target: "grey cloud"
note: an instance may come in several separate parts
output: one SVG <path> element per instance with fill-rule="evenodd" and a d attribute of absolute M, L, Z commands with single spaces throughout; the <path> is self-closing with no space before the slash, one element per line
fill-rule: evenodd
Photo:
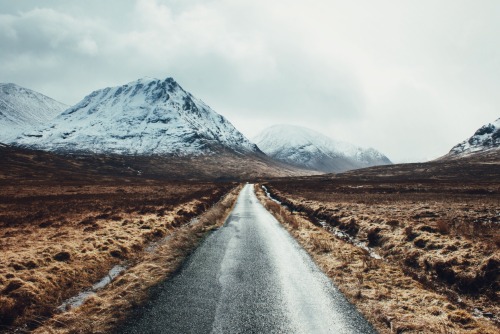
<path fill-rule="evenodd" d="M 420 160 L 423 156 L 436 157 L 467 136 L 480 126 L 497 118 L 500 102 L 497 88 L 500 84 L 500 45 L 496 42 L 500 24 L 496 17 L 500 4 L 496 1 L 483 1 L 481 7 L 466 1 L 379 1 L 362 1 L 361 5 L 343 1 L 319 1 L 309 5 L 297 0 L 271 2 L 262 0 L 242 1 L 220 0 L 136 0 L 71 2 L 59 0 L 3 1 L 0 16 L 0 80 L 13 82 L 39 91 L 65 103 L 76 103 L 92 90 L 125 83 L 144 76 L 159 77 L 173 76 L 187 89 L 224 115 L 250 136 L 269 123 L 293 123 L 307 126 L 363 146 L 374 146 L 395 159 Z M 438 133 L 431 148 L 427 132 Z"/>

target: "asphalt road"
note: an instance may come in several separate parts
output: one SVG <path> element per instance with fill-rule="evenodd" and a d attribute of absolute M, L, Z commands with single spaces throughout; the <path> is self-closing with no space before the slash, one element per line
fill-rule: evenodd
<path fill-rule="evenodd" d="M 120 329 L 117 333 L 357 333 L 376 333 L 373 329 L 357 311 L 332 284 L 330 280 L 320 271 L 308 255 L 263 206 L 257 200 L 252 185 L 246 185 L 240 194 L 236 206 L 223 227 L 211 234 L 193 254 L 177 275 L 159 285 L 154 291 L 151 300 Z"/>

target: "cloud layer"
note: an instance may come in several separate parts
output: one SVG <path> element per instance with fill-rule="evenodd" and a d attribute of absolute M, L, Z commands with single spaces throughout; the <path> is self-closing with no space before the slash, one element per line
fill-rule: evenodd
<path fill-rule="evenodd" d="M 66 103 L 73 104 L 95 89 L 122 84 L 144 76 L 161 77 L 172 76 L 183 86 L 229 119 L 249 137 L 272 123 L 291 123 L 311 127 L 335 138 L 377 148 L 396 161 L 416 161 L 443 155 L 455 144 L 469 136 L 479 126 L 500 117 L 500 45 L 497 34 L 500 24 L 495 15 L 500 9 L 499 1 L 482 1 L 480 5 L 467 1 L 311 1 L 282 0 L 272 1 L 187 0 L 89 1 L 76 3 L 56 0 L 40 2 L 33 0 L 4 3 L 0 15 L 0 80 L 12 82 L 31 88 Z"/>

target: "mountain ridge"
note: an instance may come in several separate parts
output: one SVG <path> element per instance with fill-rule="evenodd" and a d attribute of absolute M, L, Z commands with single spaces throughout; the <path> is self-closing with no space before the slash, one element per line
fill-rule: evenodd
<path fill-rule="evenodd" d="M 490 152 L 496 151 L 500 153 L 500 118 L 492 122 L 484 125 L 477 130 L 475 132 L 472 136 L 456 145 L 444 156 L 437 159 L 452 159 L 461 158 L 473 155 L 481 155 Z"/>
<path fill-rule="evenodd" d="M 45 95 L 13 83 L 0 83 L 0 127 L 2 131 L 0 133 L 0 142 L 10 142 L 27 129 L 45 124 L 63 112 L 68 106 Z"/>
<path fill-rule="evenodd" d="M 342 172 L 348 170 L 384 164 L 391 164 L 391 161 L 383 154 L 372 148 L 366 149 L 344 142 L 335 140 L 318 132 L 304 127 L 282 124 L 269 127 L 253 138 L 253 140 L 262 151 L 278 161 L 288 163 L 301 168 L 306 168 L 328 173 L 333 172 Z"/>
<path fill-rule="evenodd" d="M 142 78 L 123 85 L 95 90 L 74 106 L 69 108 L 47 125 L 25 134 L 16 139 L 15 144 L 24 147 L 50 151 L 152 155 L 177 155 L 181 156 L 209 154 L 228 149 L 241 154 L 262 152 L 242 134 L 226 119 L 212 110 L 209 106 L 186 91 L 173 79 L 169 77 L 164 80 L 152 78 Z"/>

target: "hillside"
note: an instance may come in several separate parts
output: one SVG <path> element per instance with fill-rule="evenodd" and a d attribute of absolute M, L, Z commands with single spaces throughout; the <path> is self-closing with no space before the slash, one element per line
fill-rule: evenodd
<path fill-rule="evenodd" d="M 263 152 L 276 160 L 302 168 L 314 170 L 327 173 L 334 172 L 338 172 L 377 165 L 385 165 L 392 163 L 386 156 L 372 148 L 366 149 L 344 142 L 335 140 L 320 133 L 307 128 L 297 126 L 285 125 L 275 125 L 264 130 L 258 135 L 253 140 Z"/>
<path fill-rule="evenodd" d="M 24 131 L 34 127 L 46 124 L 55 117 L 63 112 L 68 106 L 39 93 L 12 83 L 0 83 L 0 141 L 5 143 L 13 140 Z"/>
<path fill-rule="evenodd" d="M 161 155 L 194 156 L 205 154 L 211 154 L 221 151 L 232 151 L 239 154 L 249 154 L 260 153 L 257 147 L 242 135 L 232 124 L 201 101 L 186 91 L 171 77 L 164 80 L 145 78 L 121 86 L 96 90 L 45 126 L 27 133 L 14 143 L 24 147 L 59 152 L 75 152 L 138 155 Z"/>
<path fill-rule="evenodd" d="M 485 125 L 484 125 L 474 133 L 474 135 L 453 147 L 448 154 L 443 157 L 445 159 L 450 158 L 454 159 L 490 152 L 500 152 L 500 118 L 493 122 Z"/>

